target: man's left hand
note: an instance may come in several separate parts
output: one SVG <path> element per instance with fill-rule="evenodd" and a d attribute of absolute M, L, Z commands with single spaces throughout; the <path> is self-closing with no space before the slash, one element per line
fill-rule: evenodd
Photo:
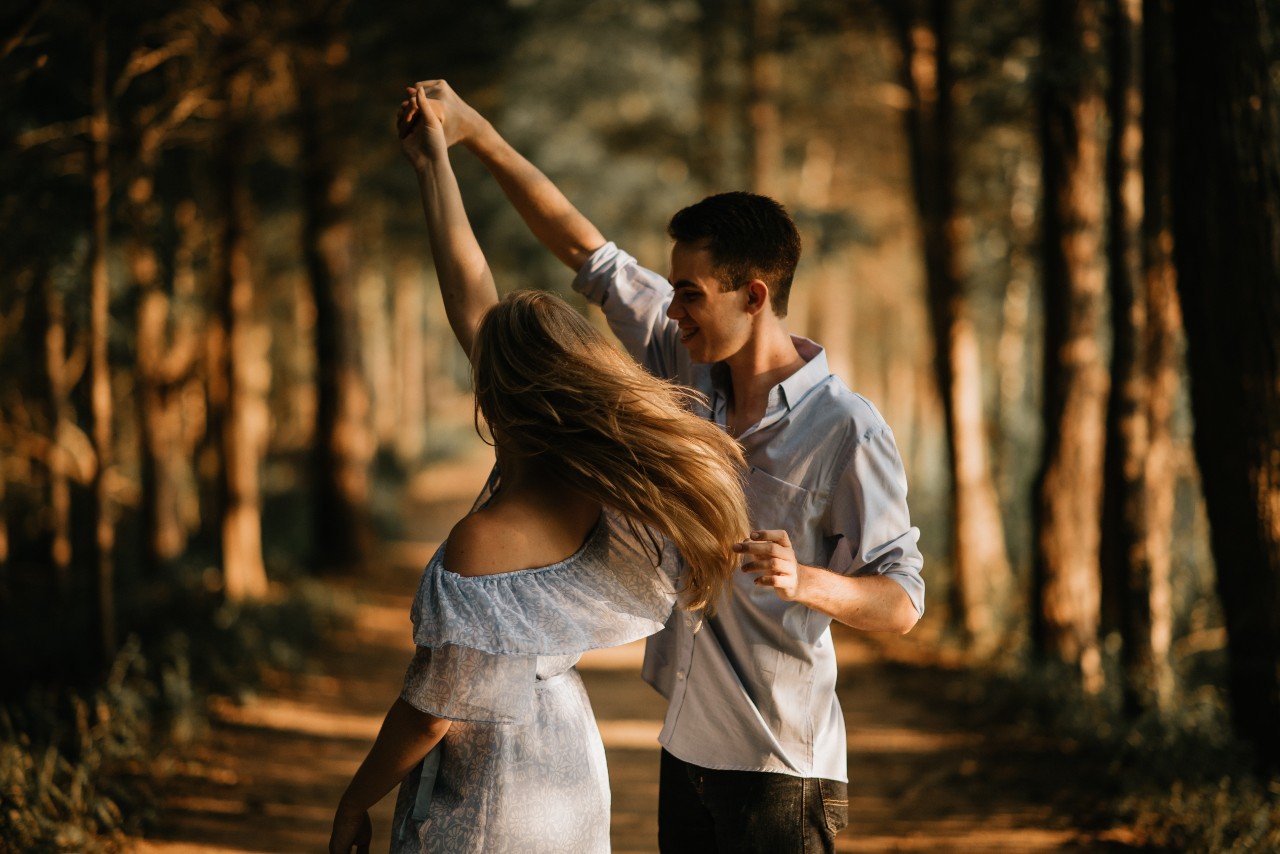
<path fill-rule="evenodd" d="M 783 530 L 760 530 L 751 532 L 750 538 L 735 544 L 734 550 L 745 555 L 748 559 L 741 568 L 743 572 L 756 573 L 755 584 L 774 588 L 775 593 L 784 601 L 793 601 L 799 596 L 800 569 L 787 532 Z"/>

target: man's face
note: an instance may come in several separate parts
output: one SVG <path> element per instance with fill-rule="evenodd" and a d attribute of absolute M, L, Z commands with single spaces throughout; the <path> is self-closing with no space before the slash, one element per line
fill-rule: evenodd
<path fill-rule="evenodd" d="M 666 314 L 679 325 L 681 341 L 688 350 L 693 362 L 712 363 L 725 360 L 742 349 L 752 333 L 751 315 L 746 309 L 748 290 L 724 291 L 727 284 L 716 276 L 709 250 L 691 244 L 676 242 L 672 248 L 670 281 L 675 293 Z"/>

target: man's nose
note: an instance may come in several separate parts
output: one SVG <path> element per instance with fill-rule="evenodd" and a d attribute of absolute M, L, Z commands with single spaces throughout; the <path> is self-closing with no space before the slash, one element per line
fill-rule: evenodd
<path fill-rule="evenodd" d="M 673 299 L 669 304 L 665 314 L 671 319 L 677 320 L 684 315 L 683 309 L 678 307 L 677 301 Z"/>

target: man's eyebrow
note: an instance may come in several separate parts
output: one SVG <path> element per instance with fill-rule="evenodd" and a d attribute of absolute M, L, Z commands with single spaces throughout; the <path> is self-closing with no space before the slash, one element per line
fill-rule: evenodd
<path fill-rule="evenodd" d="M 697 289 L 701 289 L 701 286 L 695 282 L 686 279 L 682 279 L 671 283 L 673 289 L 688 288 Z"/>

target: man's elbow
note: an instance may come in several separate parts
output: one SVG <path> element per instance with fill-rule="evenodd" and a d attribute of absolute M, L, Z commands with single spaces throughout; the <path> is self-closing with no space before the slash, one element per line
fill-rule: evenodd
<path fill-rule="evenodd" d="M 902 636 L 909 633 L 919 621 L 922 615 L 908 596 L 904 592 L 901 603 L 897 609 L 895 631 Z"/>

